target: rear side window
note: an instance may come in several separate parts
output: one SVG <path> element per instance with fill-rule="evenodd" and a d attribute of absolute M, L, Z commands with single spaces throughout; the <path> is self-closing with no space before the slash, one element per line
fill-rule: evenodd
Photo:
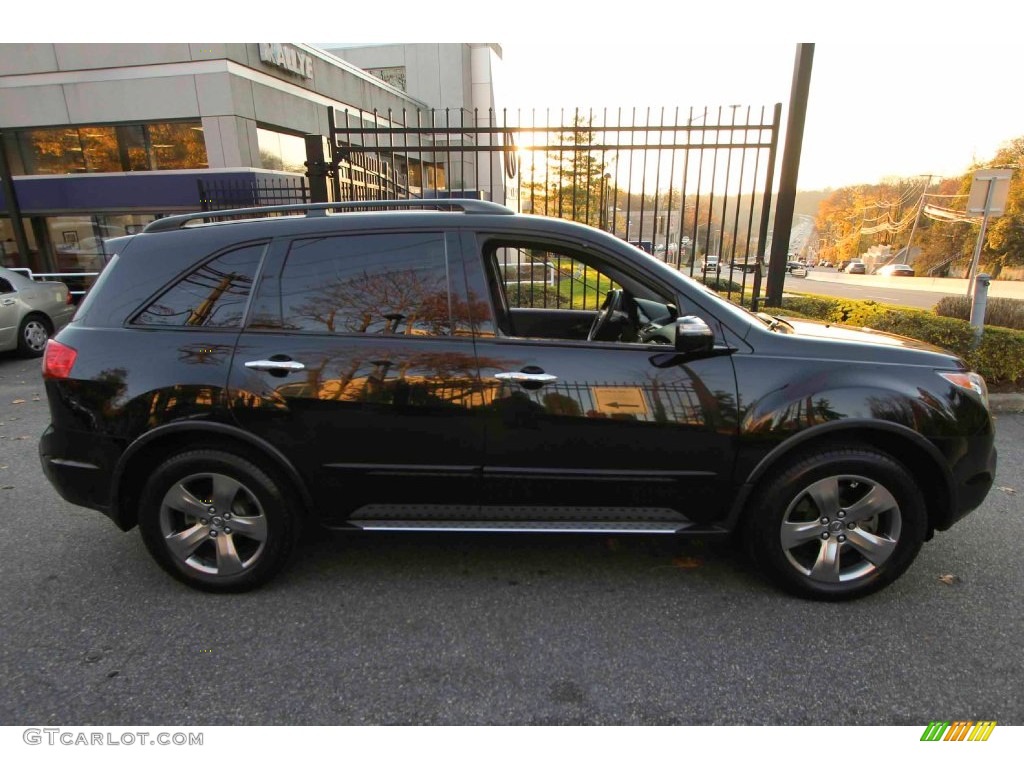
<path fill-rule="evenodd" d="M 323 333 L 356 334 L 451 335 L 447 261 L 444 237 L 441 233 L 390 233 L 384 234 L 337 236 L 296 240 L 291 247 L 281 275 L 281 309 L 283 326 L 288 329 Z"/>
<path fill-rule="evenodd" d="M 266 247 L 264 242 L 228 251 L 194 269 L 148 304 L 133 322 L 137 325 L 174 327 L 195 326 L 227 328 L 236 328 L 241 326 L 248 299 L 259 264 Z"/>

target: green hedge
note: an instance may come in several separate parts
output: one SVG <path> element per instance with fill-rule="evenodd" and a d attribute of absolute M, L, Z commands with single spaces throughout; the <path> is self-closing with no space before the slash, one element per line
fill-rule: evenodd
<path fill-rule="evenodd" d="M 993 325 L 1020 330 L 1024 330 L 1024 300 L 998 297 L 988 297 L 984 321 L 986 325 Z M 964 320 L 969 320 L 971 309 L 971 299 L 965 296 L 947 296 L 940 299 L 935 308 L 936 313 L 941 316 L 958 318 Z"/>
<path fill-rule="evenodd" d="M 719 293 L 730 293 L 728 292 L 738 293 L 742 291 L 742 284 L 731 281 L 723 277 L 717 277 L 713 276 L 703 277 L 695 272 L 694 279 L 701 282 L 709 288 Z"/>
<path fill-rule="evenodd" d="M 975 370 L 982 374 L 990 384 L 1024 386 L 1024 332 L 1003 328 L 986 326 L 979 346 L 974 348 L 974 333 L 968 322 L 959 319 L 939 316 L 929 311 L 883 304 L 870 300 L 858 300 L 808 295 L 783 297 L 781 312 L 843 325 L 869 328 L 912 338 L 946 349 L 962 357 Z"/>

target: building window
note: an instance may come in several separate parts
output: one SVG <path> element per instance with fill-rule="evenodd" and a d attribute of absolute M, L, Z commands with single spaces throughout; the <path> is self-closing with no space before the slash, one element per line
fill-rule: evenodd
<path fill-rule="evenodd" d="M 26 175 L 113 172 L 177 169 L 195 169 L 209 167 L 202 125 L 198 122 L 174 122 L 111 126 L 71 126 L 27 130 L 16 132 L 23 169 Z"/>
<path fill-rule="evenodd" d="M 364 70 L 369 74 L 382 80 L 393 87 L 405 91 L 406 89 L 406 66 L 394 66 L 392 67 L 372 68 Z"/>
<path fill-rule="evenodd" d="M 203 131 L 200 125 L 183 123 L 158 123 L 144 126 L 148 135 L 150 147 L 152 151 L 151 170 L 208 168 L 208 162 Z"/>
<path fill-rule="evenodd" d="M 82 152 L 85 162 L 86 172 L 122 172 L 116 129 L 112 127 L 90 127 L 79 130 Z"/>
<path fill-rule="evenodd" d="M 77 128 L 45 129 L 18 132 L 21 154 L 27 175 L 77 173 L 86 172 L 85 160 Z"/>
<path fill-rule="evenodd" d="M 447 188 L 446 174 L 443 164 L 437 163 L 429 163 L 417 160 L 410 160 L 408 170 L 408 176 L 410 189 L 420 193 L 427 190 L 439 190 Z"/>
<path fill-rule="evenodd" d="M 304 164 L 306 159 L 304 138 L 267 129 L 258 127 L 257 134 L 261 168 L 269 170 L 278 170 L 304 174 L 306 169 Z"/>

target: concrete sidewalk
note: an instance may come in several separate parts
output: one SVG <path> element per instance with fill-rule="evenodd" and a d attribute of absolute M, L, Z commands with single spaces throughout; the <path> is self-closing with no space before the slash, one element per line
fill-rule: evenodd
<path fill-rule="evenodd" d="M 1024 393 L 994 393 L 989 395 L 990 408 L 993 413 L 1024 413 Z"/>
<path fill-rule="evenodd" d="M 874 275 L 849 275 L 826 269 L 810 269 L 807 276 L 807 280 L 865 286 L 894 288 L 948 294 L 966 295 L 968 280 L 959 278 L 907 277 L 889 277 Z M 994 280 L 990 282 L 989 297 L 1024 299 L 1024 281 Z"/>

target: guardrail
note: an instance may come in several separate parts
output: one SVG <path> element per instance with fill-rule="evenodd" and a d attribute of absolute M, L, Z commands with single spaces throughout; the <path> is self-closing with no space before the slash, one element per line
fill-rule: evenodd
<path fill-rule="evenodd" d="M 9 267 L 10 271 L 18 272 L 23 274 L 33 281 L 46 280 L 55 280 L 63 281 L 62 278 L 94 278 L 98 276 L 99 272 L 43 273 L 34 273 L 30 268 L 25 268 Z M 72 296 L 85 296 L 86 290 L 68 290 Z"/>

